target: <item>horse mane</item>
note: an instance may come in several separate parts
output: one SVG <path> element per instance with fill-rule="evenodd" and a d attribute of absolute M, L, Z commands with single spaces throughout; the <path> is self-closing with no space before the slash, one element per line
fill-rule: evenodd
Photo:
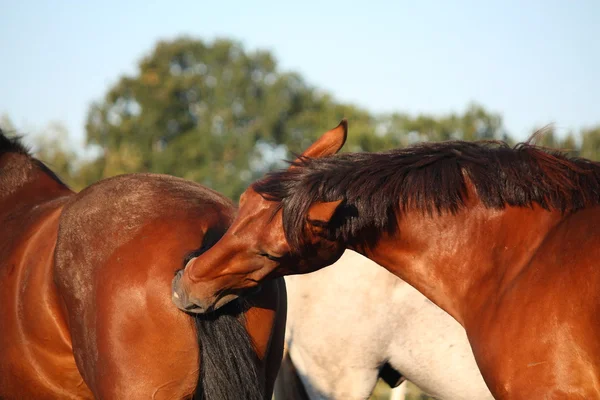
<path fill-rule="evenodd" d="M 0 157 L 6 153 L 15 153 L 27 155 L 30 155 L 29 149 L 22 143 L 19 136 L 8 137 L 2 128 L 0 128 Z"/>
<path fill-rule="evenodd" d="M 30 150 L 21 140 L 21 136 L 16 136 L 8 137 L 2 128 L 0 128 L 0 160 L 7 154 L 18 154 L 24 156 L 37 168 L 46 174 L 59 184 L 63 186 L 68 187 L 58 176 L 55 172 L 54 172 L 44 163 L 36 158 L 33 157 Z M 0 176 L 2 173 L 2 168 L 0 168 Z"/>
<path fill-rule="evenodd" d="M 467 194 L 467 180 L 472 184 L 482 203 L 489 208 L 502 208 L 507 206 L 531 207 L 535 203 L 548 210 L 573 211 L 600 203 L 600 164 L 583 158 L 569 157 L 563 152 L 533 145 L 528 140 L 513 147 L 502 141 L 448 141 L 423 143 L 405 148 L 375 153 L 345 153 L 322 158 L 299 157 L 293 164 L 294 168 L 269 173 L 252 187 L 267 200 L 278 202 L 283 210 L 283 220 L 286 237 L 293 250 L 299 252 L 302 247 L 302 234 L 308 210 L 311 204 L 318 201 L 344 200 L 331 222 L 332 235 L 349 243 L 373 244 L 384 231 L 392 232 L 397 229 L 396 216 L 410 209 L 430 214 L 447 212 L 455 213 L 465 206 Z"/>

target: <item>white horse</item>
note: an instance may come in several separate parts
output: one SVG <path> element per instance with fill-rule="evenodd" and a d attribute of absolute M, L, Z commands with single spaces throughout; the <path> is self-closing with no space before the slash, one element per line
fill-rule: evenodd
<path fill-rule="evenodd" d="M 310 274 L 285 277 L 288 296 L 288 316 L 286 330 L 286 354 L 275 385 L 275 400 L 308 399 L 335 399 L 339 400 L 368 399 L 380 375 L 392 386 L 397 386 L 405 377 L 431 396 L 441 399 L 472 400 L 493 399 L 478 369 L 464 330 L 452 317 L 428 300 L 417 290 L 368 259 L 348 249 L 336 264 Z M 396 395 L 401 398 L 401 389 Z"/>

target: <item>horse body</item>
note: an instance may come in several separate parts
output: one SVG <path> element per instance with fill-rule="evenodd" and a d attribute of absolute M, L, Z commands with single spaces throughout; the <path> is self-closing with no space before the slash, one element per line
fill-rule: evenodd
<path fill-rule="evenodd" d="M 184 273 L 174 279 L 174 293 L 180 294 L 200 312 L 221 305 L 214 293 L 232 288 L 239 290 L 277 276 L 311 272 L 335 262 L 347 248 L 358 251 L 409 283 L 463 325 L 483 376 L 495 399 L 563 398 L 578 399 L 600 399 L 600 320 L 599 316 L 600 292 L 599 246 L 600 242 L 600 164 L 547 151 L 527 143 L 511 148 L 500 142 L 464 142 L 428 143 L 382 153 L 350 153 L 335 155 L 346 141 L 345 121 L 312 144 L 289 169 L 273 173 L 254 184 L 240 197 L 240 211 L 220 242 L 188 265 Z"/>
<path fill-rule="evenodd" d="M 286 328 L 286 343 L 289 356 L 284 362 L 292 362 L 310 399 L 368 399 L 383 369 L 391 367 L 430 395 L 442 399 L 467 400 L 492 398 L 477 367 L 464 330 L 455 320 L 409 285 L 368 259 L 349 250 L 333 265 L 310 274 L 285 277 L 288 294 L 288 320 Z M 276 399 L 291 399 L 299 390 L 279 377 L 276 386 Z M 399 380 L 390 384 L 399 384 Z"/>
<path fill-rule="evenodd" d="M 280 280 L 269 283 L 258 293 L 248 298 L 248 305 L 241 309 L 243 320 L 233 317 L 223 325 L 218 314 L 199 322 L 174 307 L 170 300 L 171 279 L 189 253 L 210 246 L 227 227 L 236 211 L 231 203 L 213 191 L 182 179 L 154 174 L 133 174 L 103 180 L 77 194 L 73 193 L 17 143 L 0 135 L 0 206 L 0 325 L 0 399 L 169 398 L 190 398 L 194 395 L 210 399 L 205 389 L 239 372 L 246 384 L 226 388 L 227 398 L 245 397 L 248 389 L 255 386 L 269 399 L 281 358 L 286 310 L 284 282 Z M 240 364 L 211 353 L 221 348 L 234 349 L 246 345 L 257 360 Z M 226 332 L 203 333 L 202 328 L 210 329 L 214 323 L 223 328 L 240 323 L 249 343 L 227 342 Z"/>
<path fill-rule="evenodd" d="M 574 232 L 572 227 L 599 223 L 599 215 L 592 209 L 563 218 L 558 212 L 541 211 L 538 206 L 531 209 L 509 208 L 502 211 L 492 211 L 490 216 L 481 206 L 470 212 L 469 222 L 460 221 L 465 215 L 444 216 L 425 221 L 417 216 L 404 215 L 398 229 L 411 238 L 410 243 L 400 242 L 394 237 L 383 238 L 375 247 L 364 251 L 367 256 L 399 277 L 406 280 L 462 323 L 466 330 L 481 372 L 496 398 L 518 399 L 539 398 L 600 398 L 600 366 L 591 354 L 600 354 L 598 343 L 593 337 L 600 327 L 596 312 L 600 303 L 596 289 L 600 284 L 596 265 L 600 255 L 597 246 L 585 246 L 599 238 L 593 229 L 585 230 L 585 239 Z M 573 225 L 572 218 L 588 219 L 586 223 Z M 454 231 L 458 226 L 463 232 L 459 235 Z M 462 238 L 457 242 L 442 238 Z M 583 265 L 575 270 L 569 265 Z M 556 252 L 557 247 L 561 249 L 559 256 Z M 520 223 L 510 223 L 516 218 Z M 499 242 L 499 236 L 507 239 Z"/>
<path fill-rule="evenodd" d="M 494 317 L 485 323 L 471 314 L 465 320 L 465 326 L 471 329 L 471 339 L 481 370 L 488 378 L 488 384 L 495 389 L 501 398 L 540 398 L 548 396 L 588 399 L 600 397 L 600 366 L 597 359 L 600 354 L 600 342 L 597 338 L 600 326 L 600 295 L 598 291 L 600 284 L 600 246 L 600 208 L 595 207 L 562 217 L 545 235 L 533 257 L 514 273 L 518 275 L 502 285 L 498 296 L 480 308 L 482 314 Z M 531 387 L 531 382 L 540 382 L 540 387 Z"/>

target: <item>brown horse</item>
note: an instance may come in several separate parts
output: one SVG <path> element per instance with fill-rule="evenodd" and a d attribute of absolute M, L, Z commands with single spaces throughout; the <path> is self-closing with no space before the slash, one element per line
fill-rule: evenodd
<path fill-rule="evenodd" d="M 204 399 L 269 399 L 282 355 L 286 308 L 285 288 L 281 279 L 263 286 L 261 291 L 214 314 L 195 318 L 177 309 L 171 302 L 171 284 L 174 274 L 191 257 L 197 255 L 216 241 L 232 221 L 235 211 L 229 200 L 204 187 L 175 177 L 147 174 L 134 174 L 103 180 L 76 194 L 63 184 L 44 164 L 33 158 L 17 140 L 8 138 L 0 132 L 0 337 L 0 399 L 178 399 L 194 397 Z"/>
<path fill-rule="evenodd" d="M 240 210 L 229 230 L 214 247 L 188 264 L 184 272 L 175 278 L 173 289 L 199 312 L 225 304 L 223 294 L 253 286 L 263 280 L 285 274 L 306 273 L 335 262 L 346 247 L 360 252 L 417 288 L 465 327 L 480 370 L 496 399 L 600 399 L 600 164 L 523 143 L 512 148 L 500 142 L 460 142 L 428 143 L 386 152 L 336 155 L 346 140 L 346 122 L 316 140 L 288 170 L 272 173 L 249 188 L 241 197 Z"/>

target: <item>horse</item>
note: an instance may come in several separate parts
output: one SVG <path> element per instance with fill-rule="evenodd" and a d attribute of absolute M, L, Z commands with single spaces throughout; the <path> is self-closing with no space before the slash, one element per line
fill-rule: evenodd
<path fill-rule="evenodd" d="M 430 396 L 441 399 L 466 400 L 493 399 L 477 367 L 464 330 L 455 320 L 408 284 L 363 256 L 351 250 L 346 250 L 340 259 L 329 267 L 309 274 L 285 277 L 288 300 L 288 313 L 285 337 L 286 351 L 275 386 L 275 400 L 285 400 L 299 398 L 340 400 L 369 399 L 380 376 L 392 389 L 407 379 L 414 383 Z"/>
<path fill-rule="evenodd" d="M 213 314 L 198 316 L 181 312 L 171 301 L 171 279 L 188 259 L 199 254 L 215 242 L 233 220 L 236 210 L 228 199 L 201 185 L 167 175 L 149 174 L 124 175 L 99 181 L 78 193 L 73 192 L 41 161 L 33 157 L 17 138 L 10 138 L 0 131 L 0 325 L 0 399 L 190 399 L 270 399 L 274 382 L 282 358 L 286 311 L 285 285 L 282 279 L 272 281 Z"/>
<path fill-rule="evenodd" d="M 378 153 L 338 153 L 348 134 L 346 121 L 321 136 L 286 169 L 272 172 L 253 184 L 241 195 L 238 215 L 221 239 L 203 255 L 190 261 L 174 279 L 174 289 L 197 313 L 222 306 L 237 292 L 278 276 L 310 272 L 334 263 L 347 248 L 359 252 L 416 288 L 464 327 L 480 371 L 493 396 L 498 399 L 564 398 L 575 399 L 600 398 L 600 174 L 600 164 L 534 145 L 530 140 L 512 146 L 500 141 L 464 141 L 428 142 Z"/>

